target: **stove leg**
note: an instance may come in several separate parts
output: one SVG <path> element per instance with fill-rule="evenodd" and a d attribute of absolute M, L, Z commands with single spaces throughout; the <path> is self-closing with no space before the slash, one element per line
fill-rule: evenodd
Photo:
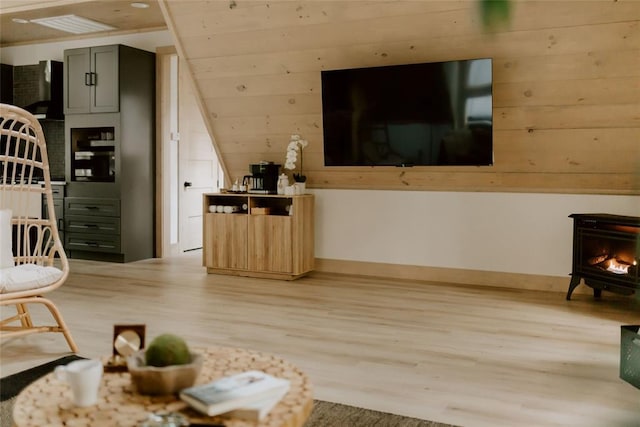
<path fill-rule="evenodd" d="M 568 291 L 566 298 L 566 300 L 570 300 L 572 292 L 580 283 L 581 278 L 578 276 L 572 276 Z"/>

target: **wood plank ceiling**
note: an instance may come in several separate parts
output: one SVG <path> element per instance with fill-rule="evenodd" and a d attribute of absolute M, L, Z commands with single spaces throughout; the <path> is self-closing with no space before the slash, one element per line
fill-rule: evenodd
<path fill-rule="evenodd" d="M 165 20 L 156 0 L 141 0 L 149 6 L 143 9 L 131 7 L 132 0 L 87 1 L 53 0 L 46 1 L 38 0 L 1 0 L 0 5 L 0 46 L 3 47 L 84 38 L 160 30 L 166 30 Z M 67 15 L 72 14 L 113 26 L 115 30 L 107 31 L 80 36 L 72 34 L 29 22 L 34 19 Z M 26 21 L 25 23 L 16 23 L 15 19 Z"/>
<path fill-rule="evenodd" d="M 223 1 L 159 0 L 181 55 L 187 60 L 204 105 L 211 132 L 233 181 L 248 172 L 248 164 L 266 160 L 282 164 L 290 134 L 299 133 L 311 143 L 304 153 L 304 169 L 310 188 L 331 188 L 639 194 L 640 148 L 640 1 L 514 1 L 510 24 L 487 33 L 481 25 L 476 1 L 253 1 L 233 0 Z M 489 167 L 324 167 L 320 75 L 322 70 L 475 58 L 493 57 L 494 133 L 494 165 Z"/>
<path fill-rule="evenodd" d="M 149 0 L 154 17 L 147 24 L 135 18 L 128 1 L 90 1 L 50 0 L 60 14 L 68 10 L 133 31 L 143 31 L 166 22 L 195 82 L 209 130 L 228 173 L 227 184 L 248 173 L 249 164 L 265 160 L 282 164 L 290 134 L 298 133 L 311 142 L 303 157 L 309 188 L 339 188 L 469 191 L 554 192 L 609 194 L 640 194 L 640 4 L 639 0 L 548 1 L 514 0 L 510 24 L 486 33 L 480 23 L 477 0 L 411 1 L 389 0 L 356 1 L 248 0 Z M 475 58 L 493 58 L 494 165 L 489 167 L 420 167 L 408 168 L 324 167 L 320 75 L 322 70 Z M 25 13 L 44 13 L 38 9 L 30 10 L 31 0 L 2 0 L 1 43 L 21 43 L 27 38 L 43 37 L 33 33 L 19 36 L 6 19 L 17 16 L 16 5 L 21 3 Z"/>

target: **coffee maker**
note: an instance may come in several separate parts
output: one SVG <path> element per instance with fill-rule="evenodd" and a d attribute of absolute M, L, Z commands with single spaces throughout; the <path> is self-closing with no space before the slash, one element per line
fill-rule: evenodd
<path fill-rule="evenodd" d="M 243 185 L 245 185 L 249 193 L 262 194 L 277 194 L 277 182 L 281 165 L 270 162 L 261 162 L 257 164 L 251 164 L 249 168 L 250 175 L 243 176 Z"/>

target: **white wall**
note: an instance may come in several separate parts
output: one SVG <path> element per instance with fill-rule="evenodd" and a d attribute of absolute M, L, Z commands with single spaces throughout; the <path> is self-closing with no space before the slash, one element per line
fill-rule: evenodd
<path fill-rule="evenodd" d="M 36 64 L 42 60 L 50 60 L 63 61 L 63 53 L 64 49 L 96 46 L 116 44 L 123 44 L 132 47 L 154 52 L 157 47 L 174 45 L 171 35 L 167 30 L 161 31 L 138 33 L 134 33 L 125 35 L 97 38 L 91 38 L 29 45 L 8 47 L 0 48 L 0 62 L 15 66 Z"/>
<path fill-rule="evenodd" d="M 431 192 L 403 191 L 321 190 L 313 190 L 316 197 L 316 237 L 315 254 L 317 258 L 398 264 L 566 277 L 571 271 L 573 219 L 567 217 L 573 213 L 604 213 L 635 216 L 640 216 L 640 196 L 626 196 L 508 193 Z"/>

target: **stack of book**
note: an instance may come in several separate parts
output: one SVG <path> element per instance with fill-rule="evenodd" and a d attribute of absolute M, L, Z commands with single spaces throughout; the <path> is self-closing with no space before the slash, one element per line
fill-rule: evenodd
<path fill-rule="evenodd" d="M 220 415 L 257 421 L 265 417 L 278 402 L 282 399 L 289 389 L 290 384 L 288 380 L 277 378 L 261 371 L 253 370 L 222 378 L 209 383 L 195 386 L 184 389 L 180 392 L 180 398 L 198 411 L 210 416 Z"/>

